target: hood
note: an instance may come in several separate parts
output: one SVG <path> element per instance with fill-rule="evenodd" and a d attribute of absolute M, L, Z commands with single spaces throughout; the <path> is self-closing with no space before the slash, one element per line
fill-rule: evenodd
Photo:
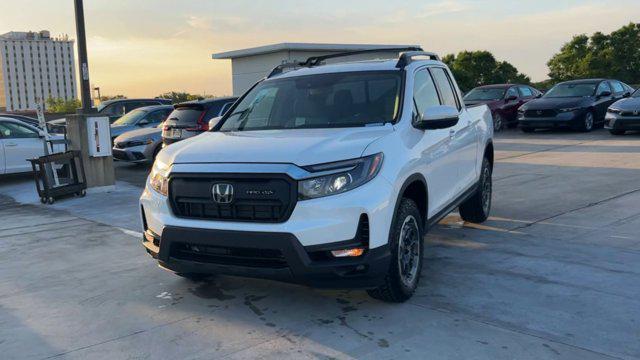
<path fill-rule="evenodd" d="M 475 106 L 486 105 L 492 110 L 497 108 L 501 105 L 505 104 L 504 100 L 466 100 L 464 102 L 467 107 L 471 107 Z"/>
<path fill-rule="evenodd" d="M 558 98 L 546 98 L 542 97 L 544 98 L 535 99 L 523 105 L 520 109 L 527 110 L 550 110 L 566 108 L 570 108 L 588 106 L 593 102 L 593 97 L 580 97 Z"/>
<path fill-rule="evenodd" d="M 138 129 L 140 129 L 141 128 L 135 125 L 111 125 L 110 128 L 111 136 L 112 138 L 116 136 L 118 136 L 126 132 Z"/>
<path fill-rule="evenodd" d="M 626 98 L 618 101 L 614 103 L 611 107 L 612 108 L 618 109 L 622 111 L 633 111 L 640 110 L 640 98 Z"/>
<path fill-rule="evenodd" d="M 142 139 L 147 139 L 151 138 L 155 141 L 160 139 L 162 135 L 162 129 L 155 127 L 151 127 L 149 128 L 141 128 L 134 130 L 126 132 L 116 138 L 115 140 L 120 142 L 124 141 L 128 141 Z"/>
<path fill-rule="evenodd" d="M 338 161 L 360 157 L 367 146 L 377 139 L 393 132 L 393 127 L 389 124 L 379 127 L 367 127 L 331 129 L 302 129 L 224 132 L 207 132 L 180 142 L 175 143 L 165 148 L 160 154 L 159 160 L 167 164 L 182 163 L 212 163 L 216 162 L 229 163 L 291 163 L 302 166 Z"/>
<path fill-rule="evenodd" d="M 64 118 L 60 118 L 62 119 L 58 119 L 47 121 L 47 123 L 55 125 L 66 125 L 66 119 Z"/>

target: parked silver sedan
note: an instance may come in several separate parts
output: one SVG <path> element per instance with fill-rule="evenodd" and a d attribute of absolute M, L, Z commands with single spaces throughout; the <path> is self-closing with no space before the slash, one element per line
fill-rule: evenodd
<path fill-rule="evenodd" d="M 162 147 L 162 123 L 155 127 L 138 129 L 127 132 L 119 136 L 114 139 L 114 146 L 112 150 L 115 159 L 130 162 L 140 163 L 145 162 L 153 162 L 155 157 Z"/>

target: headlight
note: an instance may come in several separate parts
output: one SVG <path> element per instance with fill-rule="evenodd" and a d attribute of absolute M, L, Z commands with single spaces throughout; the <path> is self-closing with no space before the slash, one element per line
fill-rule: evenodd
<path fill-rule="evenodd" d="M 125 146 L 123 147 L 129 148 L 127 147 L 132 147 L 144 145 L 148 145 L 153 143 L 153 139 L 148 139 L 144 140 L 135 140 L 124 143 Z"/>
<path fill-rule="evenodd" d="M 383 157 L 383 153 L 381 153 L 357 159 L 306 167 L 306 169 L 312 172 L 320 172 L 343 169 L 345 170 L 336 173 L 303 180 L 299 182 L 298 191 L 300 200 L 312 199 L 342 193 L 358 187 L 366 183 L 375 177 L 378 173 L 382 165 Z"/>
<path fill-rule="evenodd" d="M 152 189 L 164 196 L 168 196 L 168 178 L 166 173 L 167 169 L 166 165 L 163 164 L 156 161 L 153 166 L 153 168 L 149 177 L 149 183 Z"/>
<path fill-rule="evenodd" d="M 566 108 L 557 110 L 561 113 L 570 112 L 576 111 L 582 109 L 578 107 L 574 108 Z"/>
<path fill-rule="evenodd" d="M 609 108 L 607 111 L 608 113 L 617 114 L 621 113 L 621 110 L 612 108 Z"/>

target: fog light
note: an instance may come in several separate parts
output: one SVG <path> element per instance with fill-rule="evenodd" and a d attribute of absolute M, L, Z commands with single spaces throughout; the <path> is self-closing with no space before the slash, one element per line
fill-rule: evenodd
<path fill-rule="evenodd" d="M 335 257 L 356 257 L 361 256 L 364 252 L 365 248 L 352 248 L 354 249 L 349 249 L 337 250 L 331 251 L 331 254 Z"/>

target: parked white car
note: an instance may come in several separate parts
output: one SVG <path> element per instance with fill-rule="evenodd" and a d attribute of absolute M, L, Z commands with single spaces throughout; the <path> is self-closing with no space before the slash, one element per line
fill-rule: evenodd
<path fill-rule="evenodd" d="M 32 165 L 26 160 L 36 158 L 44 155 L 44 135 L 41 130 L 36 127 L 27 124 L 21 121 L 4 117 L 0 117 L 0 174 L 6 174 L 26 172 L 32 171 Z M 53 147 L 55 151 L 62 151 L 61 147 L 57 145 Z M 49 138 L 63 138 L 59 135 L 53 135 Z"/>
<path fill-rule="evenodd" d="M 245 93 L 219 122 L 215 129 L 163 149 L 158 155 L 141 199 L 144 233 L 143 244 L 161 266 L 187 278 L 211 273 L 275 279 L 329 288 L 364 288 L 375 298 L 395 302 L 407 301 L 417 288 L 424 260 L 423 237 L 428 229 L 457 207 L 465 221 L 481 222 L 488 218 L 491 205 L 493 155 L 491 113 L 485 105 L 467 109 L 451 72 L 436 54 L 419 51 L 404 52 L 399 59 L 322 65 L 323 57 L 310 59 L 298 69 L 282 73 L 280 67 Z"/>

